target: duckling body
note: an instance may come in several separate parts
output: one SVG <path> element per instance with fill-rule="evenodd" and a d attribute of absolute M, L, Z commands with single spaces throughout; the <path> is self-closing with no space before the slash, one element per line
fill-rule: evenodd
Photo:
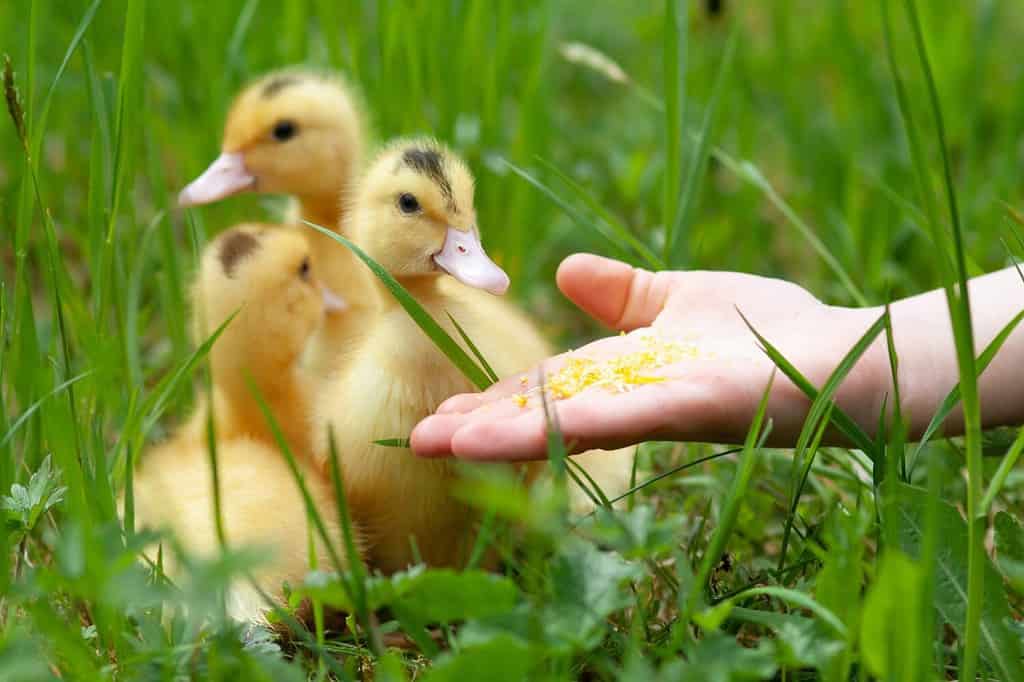
<path fill-rule="evenodd" d="M 316 407 L 313 449 L 322 466 L 328 451 L 328 428 L 336 435 L 353 515 L 364 523 L 370 544 L 370 564 L 387 574 L 409 566 L 419 558 L 432 566 L 460 566 L 472 546 L 476 514 L 453 496 L 459 474 L 453 462 L 420 460 L 408 450 L 375 445 L 374 440 L 408 436 L 414 425 L 453 393 L 472 390 L 471 384 L 434 345 L 388 293 L 357 352 L 327 385 Z M 445 326 L 449 326 L 446 313 L 475 327 L 474 311 L 439 282 L 450 273 L 471 285 L 498 293 L 507 289 L 508 277 L 487 258 L 480 243 L 473 203 L 473 181 L 465 165 L 449 151 L 431 140 L 401 141 L 387 148 L 370 168 L 350 206 L 351 230 L 358 244 L 402 283 L 428 313 Z"/>
<path fill-rule="evenodd" d="M 353 514 L 366 524 L 372 566 L 388 574 L 414 563 L 415 555 L 410 539 L 414 537 L 419 556 L 430 566 L 462 567 L 472 546 L 475 512 L 451 496 L 459 475 L 451 461 L 419 459 L 408 449 L 374 445 L 373 440 L 406 436 L 420 419 L 453 394 L 472 390 L 472 386 L 451 364 L 400 307 L 391 306 L 380 313 L 366 341 L 359 348 L 320 408 L 328 410 L 334 432 L 343 436 L 342 468 Z M 455 336 L 443 311 L 447 310 L 459 319 L 469 312 L 456 308 L 436 290 L 436 280 L 410 287 L 419 302 Z M 339 412 L 329 409 L 333 405 L 347 406 Z"/>
<path fill-rule="evenodd" d="M 230 544 L 252 544 L 268 549 L 271 558 L 253 574 L 262 591 L 279 597 L 282 580 L 297 585 L 309 569 L 305 504 L 250 387 L 259 390 L 298 461 L 306 483 L 336 547 L 342 547 L 332 492 L 311 462 L 310 414 L 311 380 L 298 364 L 303 348 L 324 317 L 329 302 L 312 273 L 308 243 L 299 235 L 258 224 L 246 224 L 223 233 L 205 249 L 194 289 L 194 325 L 201 339 L 230 318 L 231 320 L 210 350 L 211 374 L 214 390 L 214 420 L 225 537 Z M 206 426 L 209 411 L 204 401 L 174 438 L 148 452 L 135 479 L 136 519 L 140 526 L 172 530 L 187 550 L 202 557 L 214 553 L 219 545 L 213 513 L 213 498 Z M 230 614 L 241 620 L 257 620 L 268 607 L 250 586 L 242 584 L 231 587 Z M 324 547 L 317 544 L 318 565 L 327 566 Z M 171 566 L 172 578 L 179 569 Z"/>
<path fill-rule="evenodd" d="M 309 530 L 304 501 L 280 451 L 248 436 L 218 441 L 217 451 L 224 534 L 229 547 L 249 546 L 266 552 L 267 560 L 255 567 L 252 576 L 258 586 L 277 601 L 283 601 L 282 584 L 299 585 L 310 568 L 308 545 Z M 217 555 L 219 548 L 214 513 L 209 452 L 204 444 L 178 438 L 151 450 L 134 482 L 137 527 L 170 530 L 192 555 L 208 558 Z M 344 547 L 331 490 L 319 473 L 300 463 L 305 482 L 335 548 Z M 250 584 L 240 581 L 229 588 L 228 615 L 242 622 L 259 620 L 270 607 Z M 317 566 L 326 570 L 333 567 L 323 541 L 313 532 Z M 165 551 L 165 570 L 174 580 L 182 572 L 170 553 Z M 155 561 L 156 548 L 146 551 Z"/>

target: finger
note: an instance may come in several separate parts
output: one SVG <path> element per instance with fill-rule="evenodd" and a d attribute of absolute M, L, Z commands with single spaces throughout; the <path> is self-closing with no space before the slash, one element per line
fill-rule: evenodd
<path fill-rule="evenodd" d="M 594 449 L 613 449 L 648 440 L 683 440 L 699 434 L 704 441 L 709 434 L 729 434 L 733 416 L 729 407 L 723 405 L 709 385 L 700 382 L 673 386 L 662 384 L 649 385 L 627 393 L 593 392 L 553 404 L 564 441 L 573 453 Z M 547 421 L 542 410 L 533 409 L 514 417 L 490 417 L 477 413 L 462 415 L 460 420 L 446 424 L 444 438 L 450 439 L 446 450 L 461 458 L 484 460 L 519 460 L 545 458 L 547 450 Z"/>
<path fill-rule="evenodd" d="M 451 455 L 451 439 L 455 432 L 464 425 L 475 420 L 490 420 L 499 421 L 512 419 L 522 415 L 526 410 L 513 400 L 509 399 L 479 406 L 476 410 L 461 412 L 450 412 L 427 417 L 415 426 L 410 436 L 410 446 L 414 453 L 422 457 L 443 457 Z"/>
<path fill-rule="evenodd" d="M 590 254 L 574 254 L 563 261 L 558 270 L 556 279 L 559 289 L 580 308 L 606 325 L 615 329 L 628 331 L 640 327 L 650 325 L 663 309 L 672 289 L 673 272 L 655 273 L 633 267 L 619 261 Z"/>

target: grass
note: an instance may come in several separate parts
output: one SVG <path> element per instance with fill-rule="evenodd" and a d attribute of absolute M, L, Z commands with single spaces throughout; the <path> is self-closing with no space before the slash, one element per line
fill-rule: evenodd
<path fill-rule="evenodd" d="M 1024 72 L 1012 58 L 1024 32 L 1024 10 L 1015 4 L 896 0 L 874 3 L 600 3 L 555 0 L 436 2 L 147 3 L 143 0 L 14 0 L 0 9 L 0 32 L 11 61 L 4 90 L 13 123 L 0 126 L 0 484 L 7 531 L 0 535 L 0 679 L 370 679 L 715 679 L 1024 679 L 1021 669 L 1024 479 L 1017 464 L 1024 442 L 1018 432 L 981 433 L 977 379 L 1006 335 L 975 358 L 964 279 L 1020 257 Z M 194 349 L 188 338 L 187 284 L 205 239 L 234 222 L 280 211 L 279 201 L 249 195 L 184 215 L 172 205 L 176 191 L 214 156 L 229 98 L 249 77 L 295 61 L 340 69 L 361 87 L 378 137 L 433 133 L 464 153 L 478 178 L 477 209 L 487 247 L 512 277 L 513 293 L 552 336 L 571 346 L 600 332 L 553 289 L 554 268 L 567 252 L 590 249 L 642 265 L 729 269 L 790 278 L 835 305 L 878 304 L 940 285 L 947 293 L 962 380 L 939 414 L 961 402 L 968 426 L 964 439 L 906 443 L 898 417 L 883 415 L 872 439 L 829 400 L 869 336 L 855 347 L 825 386 L 806 385 L 767 339 L 760 340 L 776 364 L 815 401 L 796 452 L 762 447 L 768 423 L 755 423 L 741 451 L 700 444 L 645 443 L 628 507 L 569 522 L 560 503 L 492 471 L 465 493 L 488 511 L 489 537 L 507 573 L 414 571 L 385 580 L 358 570 L 292 587 L 323 605 L 351 608 L 351 627 L 306 630 L 284 613 L 285 640 L 228 623 L 218 594 L 252 567 L 252 554 L 234 546 L 212 559 L 190 561 L 189 579 L 173 586 L 138 556 L 153 536 L 121 526 L 116 506 L 145 450 L 184 417 L 201 389 L 207 342 Z M 458 360 L 481 386 L 493 376 L 469 343 Z M 845 433 L 857 450 L 819 446 L 827 424 Z M 603 59 L 564 58 L 569 41 L 592 47 Z M 397 629 L 408 634 L 412 649 L 386 648 Z M 869 333 L 891 335 L 886 316 Z"/>

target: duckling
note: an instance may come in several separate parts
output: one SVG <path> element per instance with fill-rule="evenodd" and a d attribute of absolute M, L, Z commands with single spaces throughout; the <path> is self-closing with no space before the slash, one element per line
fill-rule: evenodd
<path fill-rule="evenodd" d="M 352 91 L 341 78 L 295 69 L 284 69 L 259 78 L 236 97 L 226 121 L 221 155 L 204 173 L 182 191 L 178 202 L 187 206 L 209 203 L 243 191 L 290 194 L 297 198 L 299 217 L 352 236 L 345 209 L 363 155 L 364 118 Z M 344 293 L 350 307 L 344 316 L 329 316 L 307 350 L 307 366 L 314 375 L 326 377 L 341 366 L 368 327 L 381 298 L 365 268 L 346 250 L 326 236 L 298 225 L 313 247 L 314 268 L 331 290 Z M 531 366 L 554 354 L 555 350 L 521 310 L 511 303 L 446 276 L 437 283 L 442 292 L 472 314 L 458 319 L 499 375 L 507 376 Z M 601 453 L 576 456 L 605 492 L 613 496 L 628 488 L 632 459 L 631 453 Z M 586 510 L 590 499 L 572 487 L 574 509 Z"/>
<path fill-rule="evenodd" d="M 227 614 L 239 622 L 259 622 L 269 608 L 260 594 L 260 590 L 283 604 L 282 584 L 299 585 L 310 568 L 308 545 L 308 523 L 304 501 L 284 458 L 276 448 L 247 436 L 217 442 L 217 451 L 223 527 L 228 547 L 251 547 L 268 552 L 268 557 L 253 570 L 252 577 L 259 590 L 243 580 L 228 587 Z M 207 445 L 183 437 L 152 448 L 134 480 L 136 527 L 172 531 L 189 553 L 198 557 L 216 556 L 219 546 L 214 516 L 211 473 Z M 300 471 L 334 548 L 343 553 L 345 546 L 335 507 L 333 491 L 321 474 L 300 460 Z M 320 537 L 314 532 L 316 566 L 323 570 L 333 570 L 330 555 Z M 165 552 L 164 570 L 172 580 L 179 580 L 183 569 Z M 357 550 L 361 555 L 365 543 L 358 526 L 353 527 Z M 145 550 L 150 559 L 156 561 L 157 547 Z"/>
<path fill-rule="evenodd" d="M 273 551 L 274 557 L 254 575 L 262 590 L 278 596 L 283 579 L 297 584 L 308 569 L 306 507 L 247 384 L 247 374 L 263 395 L 299 462 L 305 481 L 337 547 L 341 547 L 332 492 L 323 477 L 310 464 L 309 398 L 312 390 L 298 360 L 304 346 L 323 318 L 325 308 L 337 308 L 337 303 L 313 277 L 308 242 L 296 232 L 269 229 L 266 225 L 246 224 L 223 233 L 204 250 L 194 290 L 195 326 L 202 337 L 235 314 L 210 351 L 224 527 L 229 544 L 260 544 Z M 202 404 L 175 438 L 151 450 L 135 480 L 136 518 L 140 526 L 170 528 L 190 551 L 204 556 L 214 552 L 218 544 L 212 510 L 212 486 L 205 429 L 208 409 Z M 266 609 L 257 592 L 244 584 L 231 588 L 230 613 L 240 620 L 255 620 Z M 324 547 L 317 546 L 318 566 L 329 566 Z"/>
<path fill-rule="evenodd" d="M 209 356 L 214 389 L 214 412 L 217 435 L 227 438 L 245 434 L 269 444 L 275 443 L 267 422 L 249 387 L 250 380 L 266 401 L 293 452 L 303 455 L 311 450 L 309 427 L 314 380 L 298 361 L 308 340 L 326 319 L 344 311 L 347 304 L 313 275 L 312 246 L 297 232 L 276 230 L 266 224 L 248 223 L 221 234 L 204 251 L 193 289 L 194 323 L 199 340 L 205 338 L 232 316 L 236 315 L 211 348 Z M 206 409 L 197 409 L 185 431 L 205 442 Z"/>
<path fill-rule="evenodd" d="M 338 229 L 341 210 L 341 197 L 362 164 L 364 119 L 351 89 L 339 78 L 299 69 L 288 69 L 271 73 L 253 82 L 236 97 L 226 118 L 221 154 L 205 171 L 179 193 L 180 206 L 204 205 L 241 192 L 280 193 L 296 196 L 298 209 L 285 225 L 301 233 L 311 246 L 312 265 L 330 291 L 343 292 L 350 305 L 346 315 L 329 318 L 311 344 L 310 361 L 319 374 L 333 368 L 360 333 L 376 306 L 376 289 L 370 286 L 370 275 L 353 255 L 330 238 L 299 223 L 300 218 L 331 229 Z"/>
<path fill-rule="evenodd" d="M 345 367 L 328 382 L 316 404 L 314 416 L 314 454 L 321 466 L 326 462 L 328 426 L 336 435 L 352 513 L 364 524 L 370 544 L 370 565 L 388 574 L 414 563 L 413 541 L 424 563 L 435 566 L 461 566 L 472 546 L 475 514 L 451 494 L 459 473 L 451 461 L 419 459 L 408 450 L 374 445 L 373 440 L 405 435 L 448 396 L 474 388 L 435 346 L 391 296 L 382 290 L 380 311 Z M 348 209 L 349 230 L 360 247 L 394 276 L 438 322 L 457 338 L 446 313 L 468 328 L 477 328 L 481 321 L 473 307 L 440 284 L 447 275 L 493 294 L 504 293 L 510 281 L 505 273 L 489 259 L 482 247 L 473 203 L 474 183 L 468 168 L 451 151 L 430 139 L 399 140 L 386 148 L 368 170 Z M 479 339 L 484 353 L 494 350 L 495 340 L 491 337 Z"/>

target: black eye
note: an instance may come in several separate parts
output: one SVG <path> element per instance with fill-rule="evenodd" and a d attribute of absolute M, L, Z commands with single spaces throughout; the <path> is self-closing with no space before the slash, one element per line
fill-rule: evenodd
<path fill-rule="evenodd" d="M 420 205 L 415 196 L 409 193 L 404 193 L 399 196 L 398 205 L 402 212 L 408 214 L 414 213 L 420 210 Z"/>
<path fill-rule="evenodd" d="M 293 121 L 287 120 L 283 120 L 276 123 L 272 131 L 272 134 L 275 139 L 279 141 L 286 141 L 294 137 L 297 132 L 297 126 Z"/>
<path fill-rule="evenodd" d="M 303 260 L 299 268 L 298 273 L 301 279 L 308 281 L 310 274 L 311 267 L 309 258 L 307 257 L 303 259 Z"/>

